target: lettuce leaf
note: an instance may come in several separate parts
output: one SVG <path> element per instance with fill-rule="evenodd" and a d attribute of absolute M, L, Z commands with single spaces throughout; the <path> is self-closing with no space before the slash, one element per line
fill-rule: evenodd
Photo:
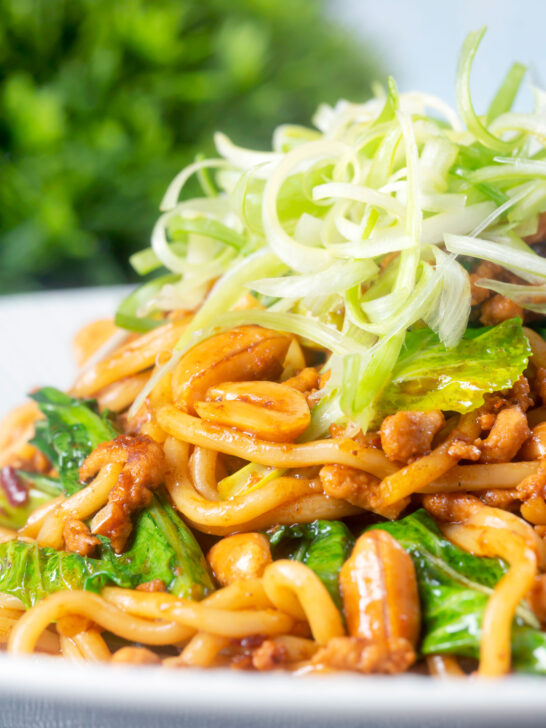
<path fill-rule="evenodd" d="M 188 599 L 200 600 L 214 589 L 207 565 L 200 547 L 191 531 L 161 493 L 156 493 L 149 507 L 140 512 L 136 519 L 134 537 L 131 547 L 120 555 L 115 554 L 107 539 L 103 539 L 102 557 L 112 565 L 116 571 L 129 572 L 135 581 L 134 585 L 158 579 L 162 580 L 170 592 Z"/>
<path fill-rule="evenodd" d="M 46 455 L 58 472 L 62 487 L 67 495 L 72 495 L 84 486 L 79 482 L 78 469 L 84 460 L 100 443 L 113 439 L 119 434 L 110 421 L 107 413 L 99 414 L 94 400 L 81 400 L 73 398 L 53 387 L 45 387 L 30 395 L 37 403 L 45 418 L 36 422 L 36 432 L 32 443 Z"/>
<path fill-rule="evenodd" d="M 80 556 L 79 554 L 60 551 L 47 547 L 40 547 L 35 543 L 12 540 L 0 544 L 0 592 L 19 598 L 27 608 L 54 592 L 66 590 L 83 589 L 99 593 L 104 586 L 111 584 L 127 588 L 133 586 L 134 579 L 131 573 L 125 568 L 116 569 L 110 561 Z"/>
<path fill-rule="evenodd" d="M 453 349 L 447 349 L 430 329 L 421 329 L 408 332 L 399 358 L 394 367 L 391 380 L 375 403 L 377 416 L 384 416 L 400 410 L 423 410 L 438 409 L 463 413 L 474 409 L 484 403 L 484 394 L 509 388 L 517 381 L 525 369 L 531 352 L 529 343 L 524 333 L 520 319 L 514 318 L 490 328 L 468 329 L 463 339 Z"/>
<path fill-rule="evenodd" d="M 102 537 L 97 559 L 16 540 L 0 543 L 0 592 L 16 596 L 28 607 L 33 605 L 49 594 L 64 590 L 82 589 L 99 593 L 104 586 L 111 585 L 134 589 L 140 584 L 159 578 L 164 582 L 169 592 L 188 599 L 200 600 L 214 589 L 204 556 L 191 531 L 161 495 L 155 494 L 151 505 L 137 516 L 132 546 L 121 555 L 115 554 L 107 538 Z"/>

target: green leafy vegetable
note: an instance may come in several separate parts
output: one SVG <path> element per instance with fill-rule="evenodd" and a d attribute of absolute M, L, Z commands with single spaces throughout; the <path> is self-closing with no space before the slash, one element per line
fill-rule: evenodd
<path fill-rule="evenodd" d="M 483 404 L 483 394 L 509 388 L 525 370 L 531 350 L 519 319 L 511 319 L 488 329 L 468 329 L 463 339 L 452 349 L 446 349 L 435 334 L 427 328 L 408 332 L 399 359 L 394 367 L 391 380 L 376 404 L 378 414 L 382 416 L 399 410 L 422 410 L 437 409 L 466 412 Z"/>
<path fill-rule="evenodd" d="M 309 524 L 298 524 L 281 526 L 267 534 L 271 544 L 275 558 L 285 557 L 302 562 L 315 572 L 325 586 L 337 606 L 341 609 L 341 599 L 339 591 L 338 578 L 340 569 L 349 556 L 354 544 L 354 538 L 345 524 L 339 521 L 331 521 L 317 520 Z"/>
<path fill-rule="evenodd" d="M 499 560 L 473 556 L 455 546 L 444 538 L 431 516 L 423 509 L 397 522 L 389 522 L 372 526 L 389 532 L 411 556 L 417 573 L 423 620 L 422 640 L 420 648 L 422 654 L 450 654 L 478 658 L 483 615 L 492 590 L 506 571 L 506 565 Z M 516 670 L 534 674 L 546 674 L 546 633 L 539 631 L 537 620 L 523 602 L 518 609 L 512 635 L 513 665 Z"/>
<path fill-rule="evenodd" d="M 202 551 L 191 532 L 169 504 L 160 496 L 155 496 L 151 506 L 138 515 L 133 542 L 129 550 L 119 556 L 114 553 L 107 538 L 102 538 L 98 558 L 92 558 L 18 541 L 10 541 L 0 544 L 0 592 L 17 596 L 28 607 L 54 592 L 70 589 L 81 589 L 99 592 L 106 585 L 115 585 L 126 588 L 134 588 L 144 582 L 161 579 L 171 593 L 190 599 L 199 600 L 214 589 Z"/>
<path fill-rule="evenodd" d="M 207 565 L 202 552 L 192 533 L 165 498 L 158 494 L 153 497 L 151 505 L 140 513 L 136 519 L 134 540 L 129 550 L 119 555 L 115 554 L 106 540 L 104 540 L 103 553 L 104 560 L 110 562 L 114 568 L 123 572 L 128 571 L 140 583 L 160 579 L 165 583 L 169 591 L 183 597 L 196 600 L 201 599 L 214 589 Z"/>
<path fill-rule="evenodd" d="M 83 589 L 98 592 L 107 584 L 114 584 L 121 587 L 132 587 L 134 582 L 132 575 L 122 566 L 117 571 L 113 564 L 106 560 L 83 557 L 78 554 L 60 551 L 50 548 L 41 548 L 37 544 L 18 541 L 8 541 L 0 544 L 0 592 L 18 597 L 28 608 L 50 594 L 58 591 L 74 589 Z"/>
<path fill-rule="evenodd" d="M 83 487 L 79 481 L 78 470 L 83 461 L 100 443 L 115 438 L 118 434 L 109 420 L 107 413 L 97 414 L 96 404 L 93 400 L 85 401 L 76 399 L 52 387 L 46 387 L 30 395 L 37 403 L 45 418 L 36 422 L 36 433 L 32 443 L 47 456 L 58 472 L 63 489 L 67 495 L 71 495 Z"/>

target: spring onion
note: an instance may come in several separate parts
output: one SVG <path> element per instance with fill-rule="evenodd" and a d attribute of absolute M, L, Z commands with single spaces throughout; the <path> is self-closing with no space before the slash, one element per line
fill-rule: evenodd
<path fill-rule="evenodd" d="M 330 350 L 330 379 L 312 413 L 310 432 L 323 433 L 333 421 L 352 421 L 364 427 L 370 422 L 401 355 L 407 331 L 426 325 L 446 351 L 459 345 L 467 326 L 471 301 L 470 276 L 457 257 L 491 260 L 532 285 L 484 280 L 482 285 L 508 296 L 525 307 L 541 311 L 546 264 L 520 237 L 535 232 L 538 215 L 546 210 L 546 131 L 544 94 L 537 90 L 535 109 L 528 113 L 514 113 L 511 108 L 526 70 L 519 64 L 513 64 L 483 117 L 476 111 L 470 92 L 471 67 L 484 33 L 484 29 L 468 34 L 459 57 L 456 82 L 457 112 L 439 98 L 423 93 L 400 93 L 392 79 L 369 102 L 321 105 L 313 120 L 315 128 L 283 125 L 274 132 L 271 150 L 257 151 L 239 146 L 220 133 L 214 135 L 218 157 L 198 160 L 181 171 L 168 188 L 161 205 L 162 214 L 153 231 L 151 248 L 132 257 L 133 266 L 143 274 L 163 266 L 178 279 L 160 283 L 151 297 L 147 288 L 131 300 L 130 315 L 143 318 L 142 325 L 129 318 L 125 323 L 132 327 L 149 325 L 154 312 L 204 300 L 167 363 L 157 369 L 133 406 L 134 413 L 153 386 L 196 343 L 225 328 L 252 323 L 296 334 L 310 344 Z M 204 196 L 180 201 L 188 179 L 206 173 Z M 242 311 L 231 310 L 249 292 L 258 297 L 261 307 Z"/>

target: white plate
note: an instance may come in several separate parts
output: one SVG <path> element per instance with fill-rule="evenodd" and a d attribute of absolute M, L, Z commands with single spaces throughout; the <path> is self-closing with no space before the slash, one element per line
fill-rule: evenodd
<path fill-rule="evenodd" d="M 129 669 L 70 663 L 58 659 L 35 657 L 21 660 L 0 655 L 0 727 L 5 728 L 37 728 L 44 727 L 76 728 L 197 726 L 222 728 L 260 726 L 267 728 L 286 726 L 351 726 L 430 727 L 544 725 L 546 721 L 546 680 L 517 677 L 498 682 L 456 681 L 442 682 L 421 677 L 374 678 L 349 675 L 331 677 L 295 679 L 281 674 L 258 675 L 232 671 L 163 670 L 155 668 Z M 5 412 L 20 402 L 32 387 L 47 384 L 68 387 L 74 374 L 70 353 L 70 341 L 77 328 L 95 318 L 111 315 L 123 291 L 123 287 L 34 294 L 0 298 L 0 412 Z"/>

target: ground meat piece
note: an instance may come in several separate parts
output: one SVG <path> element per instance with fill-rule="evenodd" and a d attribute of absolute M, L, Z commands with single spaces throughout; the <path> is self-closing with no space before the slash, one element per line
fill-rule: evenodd
<path fill-rule="evenodd" d="M 535 381 L 535 389 L 539 396 L 542 404 L 546 406 L 546 368 L 539 367 L 536 372 Z"/>
<path fill-rule="evenodd" d="M 410 411 L 401 411 L 384 419 L 380 429 L 381 443 L 386 456 L 392 461 L 407 463 L 413 458 L 421 456 L 430 451 L 434 436 L 445 424 L 445 418 L 440 410 L 432 410 L 428 412 Z"/>
<path fill-rule="evenodd" d="M 424 508 L 440 521 L 453 523 L 465 521 L 481 507 L 480 501 L 474 496 L 468 494 L 450 493 L 438 493 L 424 496 L 423 501 Z"/>
<path fill-rule="evenodd" d="M 493 413 L 484 413 L 478 417 L 478 422 L 481 429 L 485 431 L 489 431 L 493 426 L 496 418 Z"/>
<path fill-rule="evenodd" d="M 146 592 L 152 593 L 157 592 L 166 592 L 167 590 L 165 582 L 160 579 L 154 579 L 154 580 L 147 582 L 142 583 L 136 587 L 136 590 Z"/>
<path fill-rule="evenodd" d="M 249 654 L 239 654 L 233 656 L 229 664 L 230 668 L 238 670 L 252 670 L 254 666 L 253 667 L 252 656 Z"/>
<path fill-rule="evenodd" d="M 546 457 L 546 421 L 538 423 L 535 427 L 532 428 L 531 435 L 526 441 L 518 453 L 518 459 L 529 461 L 530 460 L 541 460 Z"/>
<path fill-rule="evenodd" d="M 120 463 L 124 465 L 117 482 L 110 492 L 107 505 L 98 512 L 92 522 L 92 532 L 109 537 L 116 553 L 121 552 L 132 529 L 131 513 L 149 505 L 153 490 L 162 482 L 165 468 L 164 455 L 161 446 L 149 437 L 144 435 L 131 436 L 121 435 L 111 441 L 100 444 L 85 460 L 79 471 L 80 479 L 85 481 L 91 478 L 104 466 L 110 463 Z"/>
<path fill-rule="evenodd" d="M 516 491 L 519 499 L 523 501 L 536 497 L 543 497 L 546 489 L 546 460 L 541 460 L 537 469 L 536 472 L 528 476 L 516 486 Z"/>
<path fill-rule="evenodd" d="M 69 517 L 65 522 L 63 529 L 63 537 L 66 551 L 77 553 L 83 556 L 89 556 L 100 543 L 99 539 L 92 535 L 87 525 L 82 521 L 76 518 Z"/>
<path fill-rule="evenodd" d="M 380 643 L 371 643 L 367 640 L 356 637 L 338 637 L 330 640 L 327 645 L 319 650 L 312 659 L 314 665 L 324 665 L 339 670 L 348 670 L 360 672 L 366 674 L 395 674 L 404 672 L 412 665 L 416 658 L 415 653 L 409 641 L 404 638 L 392 638 Z"/>
<path fill-rule="evenodd" d="M 464 460 L 475 461 L 479 460 L 481 456 L 481 450 L 475 443 L 471 443 L 461 439 L 455 438 L 449 445 L 448 450 L 448 454 L 453 457 Z"/>
<path fill-rule="evenodd" d="M 496 414 L 504 408 L 516 405 L 525 413 L 534 404 L 534 400 L 532 396 L 528 379 L 523 374 L 514 384 L 512 388 L 498 392 L 487 394 L 485 396 L 485 402 L 480 411 L 486 414 Z M 486 430 L 491 428 L 482 428 Z"/>
<path fill-rule="evenodd" d="M 140 665 L 157 665 L 161 664 L 161 659 L 153 652 L 147 648 L 139 647 L 131 647 L 127 646 L 118 650 L 112 655 L 111 662 L 115 664 Z"/>
<path fill-rule="evenodd" d="M 262 671 L 272 670 L 278 667 L 286 661 L 287 653 L 285 647 L 281 644 L 279 644 L 272 640 L 265 640 L 259 647 L 255 649 L 252 655 L 252 664 L 255 669 Z"/>
<path fill-rule="evenodd" d="M 481 309 L 480 322 L 485 326 L 492 326 L 514 317 L 519 317 L 523 319 L 524 315 L 523 308 L 508 298 L 499 294 L 497 294 L 484 302 Z"/>
<path fill-rule="evenodd" d="M 483 278 L 494 279 L 498 278 L 502 271 L 502 267 L 496 264 L 486 261 L 482 261 L 470 275 L 471 291 L 471 305 L 473 306 L 481 304 L 491 296 L 491 291 L 476 285 L 477 281 Z"/>
<path fill-rule="evenodd" d="M 346 500 L 352 504 L 391 519 L 397 518 L 400 513 L 410 500 L 404 499 L 388 506 L 383 505 L 379 495 L 378 488 L 379 480 L 373 476 L 351 467 L 337 464 L 322 466 L 319 475 L 325 493 L 330 496 Z"/>
<path fill-rule="evenodd" d="M 515 510 L 518 502 L 518 494 L 516 489 L 505 489 L 500 488 L 496 489 L 489 489 L 480 493 L 479 498 L 486 505 L 492 507 L 510 511 Z"/>
<path fill-rule="evenodd" d="M 497 416 L 495 423 L 488 436 L 481 444 L 481 461 L 485 463 L 501 463 L 511 461 L 530 434 L 526 416 L 517 405 L 500 411 Z"/>
<path fill-rule="evenodd" d="M 302 370 L 296 375 L 286 380 L 284 384 L 301 392 L 305 395 L 307 403 L 310 408 L 317 404 L 323 394 L 320 390 L 320 376 L 316 369 L 312 367 L 307 367 Z"/>
<path fill-rule="evenodd" d="M 528 379 L 523 375 L 514 383 L 514 384 L 511 390 L 508 391 L 508 402 L 517 406 L 524 412 L 534 405 L 534 400 L 532 396 Z"/>

